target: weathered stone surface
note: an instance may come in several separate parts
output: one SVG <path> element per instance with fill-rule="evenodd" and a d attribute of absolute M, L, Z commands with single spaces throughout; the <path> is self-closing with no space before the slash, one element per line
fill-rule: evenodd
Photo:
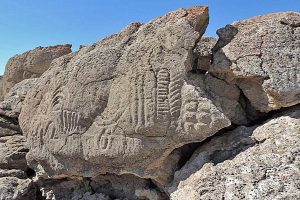
<path fill-rule="evenodd" d="M 120 33 L 106 38 L 91 46 L 82 48 L 79 52 L 68 55 L 55 60 L 49 70 L 44 73 L 26 97 L 20 117 L 20 123 L 30 145 L 30 151 L 27 157 L 30 164 L 36 168 L 40 164 L 49 175 L 63 175 L 94 176 L 99 173 L 132 174 L 142 177 L 156 179 L 155 174 L 169 154 L 176 148 L 191 142 L 201 141 L 225 127 L 230 125 L 230 120 L 216 104 L 207 93 L 203 74 L 192 74 L 194 56 L 193 49 L 206 27 L 208 18 L 206 7 L 196 7 L 189 9 L 180 9 L 143 25 L 139 24 L 132 24 Z"/>
<path fill-rule="evenodd" d="M 14 177 L 1 177 L 0 180 L 0 200 L 36 200 L 36 189 L 30 179 L 21 179 Z"/>
<path fill-rule="evenodd" d="M 119 33 L 108 37 L 90 46 L 81 46 L 78 52 L 70 53 L 70 46 L 39 48 L 15 57 L 9 61 L 7 73 L 15 83 L 9 92 L 5 91 L 5 100 L 0 103 L 0 199 L 29 200 L 43 199 L 60 200 L 70 199 L 74 200 L 147 199 L 155 200 L 180 199 L 299 199 L 300 171 L 299 147 L 300 125 L 300 107 L 295 107 L 259 125 L 245 126 L 257 122 L 261 116 L 268 117 L 267 112 L 299 103 L 299 14 L 290 12 L 266 15 L 235 23 L 218 30 L 219 40 L 202 36 L 208 22 L 207 7 L 196 7 L 189 9 L 180 9 L 145 24 L 133 23 Z M 20 112 L 20 123 L 29 143 L 30 153 L 18 122 Z M 28 169 L 27 160 L 34 171 Z"/>
<path fill-rule="evenodd" d="M 36 77 L 31 79 L 26 79 L 20 82 L 13 86 L 10 90 L 5 96 L 4 101 L 0 102 L 0 115 L 4 115 L 8 117 L 17 119 L 21 111 L 22 105 L 27 93 L 32 87 L 36 82 L 37 81 Z"/>
<path fill-rule="evenodd" d="M 209 71 L 231 83 L 236 83 L 243 91 L 245 95 L 256 109 L 264 112 L 294 105 L 300 102 L 300 13 L 289 12 L 277 13 L 256 17 L 229 25 L 217 32 L 220 38 L 217 44 L 214 48 L 213 63 Z"/>
<path fill-rule="evenodd" d="M 0 168 L 5 169 L 18 169 L 25 170 L 29 167 L 27 167 L 27 163 L 25 157 L 28 151 L 28 149 L 25 137 L 21 135 L 15 135 L 11 136 L 8 136 L 0 137 L 0 147 L 1 151 L 0 156 Z"/>
<path fill-rule="evenodd" d="M 3 96 L 17 83 L 18 83 L 25 79 L 38 77 L 50 67 L 50 63 L 55 59 L 71 52 L 71 45 L 67 44 L 68 45 L 61 45 L 45 47 L 38 47 L 32 50 L 19 55 L 17 55 L 9 59 L 8 63 L 7 63 L 2 83 L 3 91 Z"/>
<path fill-rule="evenodd" d="M 185 166 L 175 174 L 175 180 L 169 189 L 171 195 L 171 199 L 238 199 L 300 199 L 300 190 L 299 188 L 300 180 L 300 107 L 299 106 L 272 119 L 257 127 L 242 127 L 214 138 L 210 141 L 199 148 Z"/>
<path fill-rule="evenodd" d="M 5 177 L 15 177 L 21 179 L 25 179 L 27 178 L 27 174 L 24 171 L 16 169 L 0 169 L 0 178 Z"/>
<path fill-rule="evenodd" d="M 201 70 L 208 71 L 211 64 L 212 56 L 212 50 L 215 45 L 217 41 L 215 38 L 209 37 L 205 37 L 204 35 L 197 44 L 194 50 L 194 53 L 197 55 L 198 59 L 196 59 L 196 68 L 195 70 Z"/>
<path fill-rule="evenodd" d="M 114 199 L 127 199 L 136 200 L 140 199 L 159 200 L 163 200 L 167 199 L 166 195 L 157 189 L 150 180 L 138 178 L 132 175 L 127 175 L 117 176 L 108 174 L 106 175 L 101 175 L 93 178 L 77 179 L 48 180 L 40 180 L 41 186 L 42 196 L 46 197 L 49 199 L 59 200 L 70 199 L 78 200 L 76 199 L 84 199 L 88 200 L 93 199 L 105 199 L 109 200 Z"/>
<path fill-rule="evenodd" d="M 1 102 L 4 98 L 3 89 L 2 91 L 3 85 L 3 76 L 0 76 L 0 100 Z"/>
<path fill-rule="evenodd" d="M 0 116 L 0 137 L 6 136 L 10 136 L 18 134 L 20 134 L 21 130 L 19 126 L 17 125 L 15 120 L 10 118 L 6 116 L 2 116 L 1 118 Z"/>
<path fill-rule="evenodd" d="M 20 128 L 18 124 L 18 116 L 17 111 L 21 106 L 24 95 L 26 95 L 23 91 L 24 86 L 18 86 L 14 87 L 13 92 L 9 95 L 8 100 L 0 103 L 0 148 L 0 199 L 11 200 L 36 200 L 36 189 L 33 184 L 32 180 L 28 179 L 28 174 L 26 173 L 29 169 L 27 165 L 26 155 L 29 150 L 26 141 L 25 137 L 21 135 L 22 133 Z"/>

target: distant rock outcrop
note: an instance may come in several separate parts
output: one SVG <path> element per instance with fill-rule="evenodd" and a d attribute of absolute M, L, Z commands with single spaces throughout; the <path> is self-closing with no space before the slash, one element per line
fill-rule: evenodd
<path fill-rule="evenodd" d="M 300 106 L 300 62 L 299 58 L 300 36 L 300 13 L 289 12 L 271 14 L 237 22 L 218 30 L 219 40 L 203 36 L 208 22 L 208 7 L 194 7 L 189 9 L 180 9 L 144 24 L 136 23 L 131 24 L 119 33 L 105 38 L 90 46 L 81 47 L 77 52 L 70 53 L 70 45 L 36 49 L 13 58 L 9 61 L 3 82 L 6 96 L 0 105 L 0 199 L 25 200 L 76 200 L 147 199 L 151 200 L 180 199 L 300 199 Z"/>
<path fill-rule="evenodd" d="M 13 57 L 9 59 L 8 63 L 7 63 L 4 75 L 0 85 L 0 95 L 3 99 L 4 97 L 15 84 L 20 82 L 25 79 L 32 78 L 36 78 L 38 77 L 49 68 L 52 61 L 57 58 L 70 53 L 71 51 L 71 45 L 67 44 L 68 45 L 61 45 L 45 47 L 38 47 L 34 49 Z M 1 90 L 2 87 L 2 91 Z M 1 93 L 2 92 L 2 96 Z"/>

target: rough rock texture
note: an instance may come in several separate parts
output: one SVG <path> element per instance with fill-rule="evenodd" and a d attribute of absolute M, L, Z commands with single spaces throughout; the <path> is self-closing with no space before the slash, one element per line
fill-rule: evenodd
<path fill-rule="evenodd" d="M 90 46 L 82 46 L 78 52 L 70 53 L 53 60 L 49 69 L 39 78 L 26 79 L 12 87 L 0 104 L 0 199 L 27 200 L 78 200 L 145 199 L 154 200 L 179 199 L 300 199 L 300 169 L 299 149 L 300 123 L 300 107 L 278 109 L 299 103 L 299 41 L 299 14 L 290 12 L 270 14 L 235 23 L 218 30 L 219 40 L 202 36 L 208 23 L 208 7 L 195 7 L 188 9 L 180 9 L 145 24 L 133 23 L 119 33 L 108 37 Z M 31 60 L 32 52 L 47 51 L 43 48 L 27 52 L 12 59 L 10 63 L 26 63 L 21 66 L 37 66 L 44 61 L 44 54 Z M 33 61 L 24 62 L 23 57 Z M 27 78 L 28 72 L 22 73 Z"/>
<path fill-rule="evenodd" d="M 15 119 L 9 117 L 1 114 L 0 121 L 0 200 L 35 200 L 37 195 L 36 194 L 38 190 L 34 185 L 32 180 L 29 179 L 30 171 L 29 167 L 27 166 L 26 155 L 29 150 L 26 141 L 25 137 L 21 134 L 20 129 Z"/>
<path fill-rule="evenodd" d="M 300 13 L 289 12 L 278 13 L 255 17 L 247 20 L 237 22 L 227 26 L 217 32 L 220 38 L 216 46 L 214 47 L 213 64 L 209 70 L 217 76 L 224 79 L 230 83 L 236 83 L 257 110 L 264 112 L 294 105 L 300 102 L 300 35 Z"/>
<path fill-rule="evenodd" d="M 22 104 L 27 92 L 33 84 L 34 79 L 27 79 L 15 85 L 6 96 L 6 100 L 0 103 L 0 200 L 37 200 L 39 189 L 35 185 L 32 179 L 29 178 L 35 173 L 27 166 L 26 154 L 29 150 L 27 145 L 26 138 L 22 134 L 21 130 L 18 123 L 18 118 L 22 105 Z"/>
<path fill-rule="evenodd" d="M 172 172 L 161 172 L 161 167 L 169 154 L 175 149 L 185 144 L 202 140 L 214 134 L 221 129 L 230 125 L 230 121 L 216 102 L 206 93 L 205 75 L 189 73 L 193 70 L 194 58 L 193 49 L 205 29 L 208 22 L 208 12 L 207 7 L 196 7 L 189 9 L 180 9 L 143 25 L 139 24 L 132 24 L 120 33 L 106 38 L 92 46 L 82 48 L 79 52 L 56 59 L 52 64 L 50 69 L 44 73 L 27 96 L 20 117 L 20 123 L 30 145 L 30 151 L 27 157 L 29 163 L 35 168 L 40 164 L 49 175 L 59 175 L 94 176 L 100 173 L 131 174 L 146 178 L 152 178 L 163 184 L 166 178 L 161 173 L 167 174 Z"/>
<path fill-rule="evenodd" d="M 67 54 L 71 52 L 71 45 L 67 44 L 68 45 L 61 45 L 46 47 L 38 47 L 32 50 L 26 52 L 22 54 L 14 56 L 15 57 L 10 58 L 6 66 L 5 72 L 3 77 L 3 81 L 1 81 L 0 88 L 3 88 L 3 91 L 1 91 L 3 96 L 7 95 L 6 94 L 15 84 L 20 82 L 25 79 L 38 77 L 49 68 L 52 61 L 57 58 Z"/>
<path fill-rule="evenodd" d="M 162 200 L 167 198 L 163 193 L 153 187 L 153 184 L 150 180 L 138 178 L 132 175 L 126 175 L 118 176 L 108 174 L 104 176 L 101 175 L 93 178 L 77 179 L 46 180 L 40 180 L 40 187 L 42 191 L 42 196 L 46 197 L 49 199 L 54 199 L 58 200 L 65 199 L 75 199 L 73 200 L 82 199 L 88 199 L 86 200 L 95 199 L 105 199 L 109 200 L 114 199 L 141 199 Z"/>
<path fill-rule="evenodd" d="M 4 97 L 3 90 L 2 91 L 3 85 L 3 76 L 0 76 L 0 101 L 2 101 Z"/>
<path fill-rule="evenodd" d="M 0 114 L 13 118 L 17 119 L 21 111 L 22 105 L 27 93 L 35 83 L 37 79 L 35 78 L 31 78 L 33 79 L 26 79 L 15 85 L 14 85 L 6 95 L 4 101 L 0 102 Z"/>
<path fill-rule="evenodd" d="M 208 71 L 210 67 L 211 63 L 212 56 L 213 54 L 212 50 L 216 44 L 217 40 L 215 38 L 209 37 L 204 37 L 206 36 L 202 37 L 200 41 L 199 41 L 194 49 L 194 52 L 197 56 L 199 58 L 194 61 L 196 62 L 194 66 L 196 68 L 194 69 L 197 73 L 198 69 L 201 73 L 201 71 Z"/>
<path fill-rule="evenodd" d="M 298 106 L 256 127 L 241 127 L 230 132 L 226 133 L 219 137 L 215 137 L 210 141 L 199 148 L 192 157 L 180 171 L 176 172 L 174 185 L 170 187 L 171 199 L 257 199 L 300 199 L 300 193 L 300 107 Z M 178 179 L 183 181 L 178 184 Z"/>

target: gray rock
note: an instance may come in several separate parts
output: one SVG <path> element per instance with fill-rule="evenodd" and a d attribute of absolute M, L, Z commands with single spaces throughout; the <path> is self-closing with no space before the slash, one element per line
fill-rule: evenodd
<path fill-rule="evenodd" d="M 0 178 L 5 177 L 15 177 L 21 179 L 25 179 L 27 178 L 27 174 L 24 171 L 16 169 L 0 169 Z"/>
<path fill-rule="evenodd" d="M 175 180 L 169 190 L 171 194 L 171 199 L 183 199 L 185 198 L 193 200 L 200 199 L 300 199 L 300 188 L 299 190 L 300 179 L 300 107 L 298 106 L 256 127 L 242 127 L 214 138 L 197 150 L 187 164 L 175 174 Z"/>
<path fill-rule="evenodd" d="M 300 47 L 300 13 L 289 12 L 277 13 L 255 17 L 247 20 L 236 22 L 218 31 L 220 38 L 214 49 L 213 63 L 209 70 L 210 72 L 232 84 L 236 83 L 243 91 L 245 95 L 256 109 L 263 112 L 267 112 L 278 109 L 282 107 L 288 107 L 300 103 L 300 63 L 299 59 Z"/>
<path fill-rule="evenodd" d="M 46 199 L 57 200 L 71 199 L 74 200 L 84 199 L 89 200 L 98 199 L 96 198 L 109 200 L 112 199 L 122 199 L 139 200 L 137 199 L 165 200 L 166 198 L 165 194 L 164 194 L 152 185 L 150 180 L 145 179 L 141 179 L 132 175 L 127 175 L 117 176 L 108 174 L 106 175 L 102 175 L 92 178 L 80 179 L 72 178 L 74 179 L 48 180 L 40 180 L 41 186 L 42 196 L 46 197 Z"/>
<path fill-rule="evenodd" d="M 21 179 L 14 177 L 1 177 L 0 180 L 0 200 L 37 200 L 36 195 L 36 189 L 33 184 L 32 180 L 28 179 Z"/>
<path fill-rule="evenodd" d="M 217 40 L 215 38 L 209 37 L 202 37 L 194 49 L 194 53 L 196 54 L 198 58 L 196 61 L 197 63 L 195 67 L 196 67 L 195 71 L 196 70 L 208 71 L 211 64 L 212 54 L 212 50 L 216 44 Z"/>
<path fill-rule="evenodd" d="M 25 170 L 28 168 L 26 159 L 25 157 L 28 151 L 28 149 L 25 137 L 21 135 L 11 135 L 13 136 L 8 136 L 0 137 L 0 147 L 1 151 L 0 156 L 0 168 L 5 169 L 18 169 Z"/>

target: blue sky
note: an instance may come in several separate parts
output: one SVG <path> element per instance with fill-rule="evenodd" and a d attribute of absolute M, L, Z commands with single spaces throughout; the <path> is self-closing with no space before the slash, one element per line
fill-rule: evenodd
<path fill-rule="evenodd" d="M 219 28 L 234 21 L 251 17 L 256 15 L 282 11 L 295 11 L 300 12 L 300 0 L 0 0 L 0 74 L 3 74 L 7 60 L 14 55 L 24 52 L 38 46 L 45 46 L 69 43 L 73 45 L 73 50 L 77 50 L 80 44 L 91 44 L 108 35 L 117 32 L 131 22 L 146 22 L 154 18 L 181 7 L 187 8 L 191 6 L 200 5 L 208 5 L 210 9 L 210 24 L 205 35 L 215 36 L 215 31 Z"/>

